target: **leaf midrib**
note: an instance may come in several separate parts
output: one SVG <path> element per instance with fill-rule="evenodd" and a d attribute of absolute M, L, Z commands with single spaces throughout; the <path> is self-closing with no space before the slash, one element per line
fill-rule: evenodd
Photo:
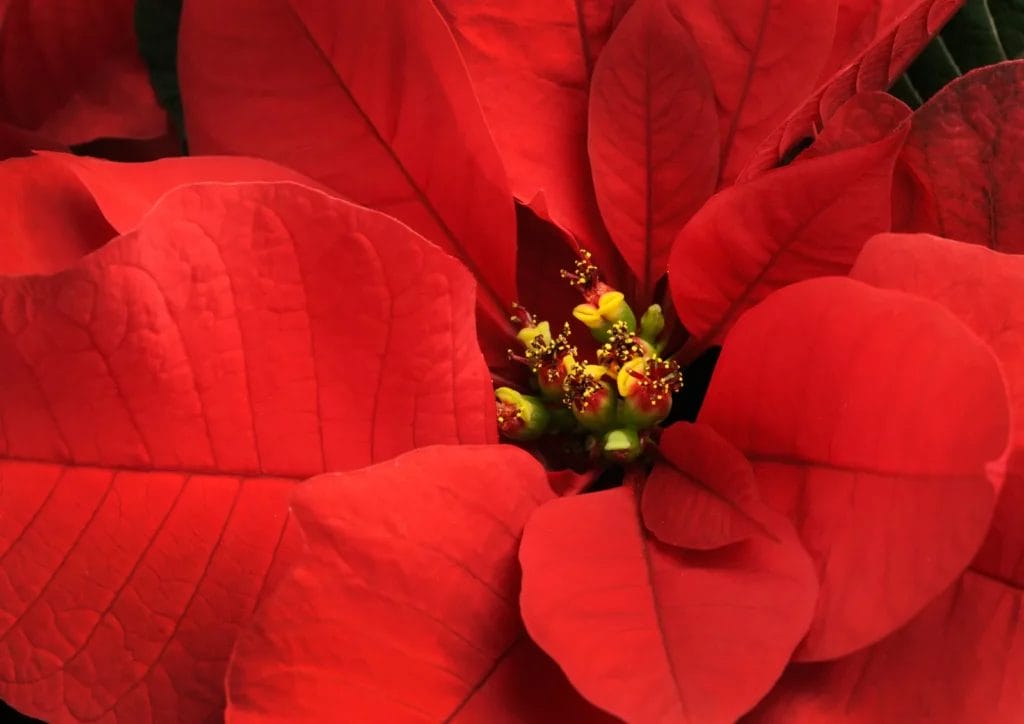
<path fill-rule="evenodd" d="M 721 165 L 722 169 L 726 168 L 729 155 L 732 149 L 740 118 L 743 112 L 756 70 L 757 60 L 760 54 L 766 33 L 770 11 L 771 0 L 763 0 L 761 19 L 756 40 L 751 53 L 746 75 L 743 86 L 726 135 L 722 142 L 721 157 Z"/>
<path fill-rule="evenodd" d="M 331 60 L 312 34 L 309 28 L 289 0 L 284 0 L 284 4 L 300 28 L 307 41 L 336 80 L 338 87 L 345 95 L 373 134 L 378 143 L 392 160 L 422 205 L 447 238 L 458 258 L 468 269 L 492 306 L 489 312 L 505 329 L 509 329 L 504 310 L 505 303 L 487 277 L 482 274 L 474 259 L 470 255 L 410 172 L 393 147 L 385 141 L 379 129 L 357 100 Z"/>
<path fill-rule="evenodd" d="M 300 482 L 316 475 L 323 474 L 324 470 L 315 470 L 308 473 L 278 473 L 256 470 L 226 470 L 203 466 L 190 467 L 160 466 L 149 467 L 124 463 L 115 463 L 109 464 L 98 461 L 83 461 L 36 458 L 24 456 L 0 455 L 0 464 L 9 463 L 40 465 L 49 465 L 61 467 L 88 470 L 96 470 L 114 473 L 169 474 L 233 478 L 266 479 Z"/>

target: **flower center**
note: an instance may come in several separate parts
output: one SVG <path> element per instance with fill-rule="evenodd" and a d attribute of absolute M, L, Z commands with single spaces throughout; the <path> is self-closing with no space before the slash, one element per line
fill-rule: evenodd
<path fill-rule="evenodd" d="M 509 357 L 530 369 L 530 389 L 521 391 L 508 387 L 496 388 L 499 429 L 504 437 L 521 443 L 547 437 L 568 438 L 572 448 L 585 450 L 592 462 L 629 463 L 644 455 L 658 426 L 671 412 L 672 395 L 680 390 L 684 380 L 678 364 L 663 357 L 665 319 L 660 306 L 653 303 L 638 321 L 624 294 L 604 283 L 590 253 L 582 250 L 573 270 L 560 272 L 582 294 L 584 301 L 572 310 L 572 315 L 587 327 L 599 345 L 595 364 L 580 358 L 578 347 L 571 342 L 571 328 L 567 322 L 560 333 L 553 336 L 549 322 L 538 320 L 522 306 L 514 305 L 511 321 L 519 327 L 517 337 L 523 349 L 509 351 Z"/>

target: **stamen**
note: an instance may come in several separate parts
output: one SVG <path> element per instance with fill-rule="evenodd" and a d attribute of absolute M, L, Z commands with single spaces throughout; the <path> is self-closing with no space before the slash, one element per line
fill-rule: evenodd
<path fill-rule="evenodd" d="M 581 249 L 577 252 L 579 257 L 574 263 L 574 271 L 560 270 L 560 276 L 564 279 L 569 280 L 574 287 L 584 291 L 592 285 L 600 281 L 598 267 L 591 262 L 592 257 L 592 253 L 585 249 Z"/>
<path fill-rule="evenodd" d="M 644 360 L 643 370 L 629 369 L 628 374 L 636 380 L 642 394 L 648 404 L 656 404 L 667 400 L 682 388 L 683 384 L 682 372 L 676 362 L 655 357 Z"/>
<path fill-rule="evenodd" d="M 628 464 L 643 454 L 655 426 L 667 419 L 671 410 L 673 394 L 683 386 L 682 373 L 674 361 L 661 359 L 659 339 L 666 324 L 660 306 L 651 304 L 638 324 L 634 313 L 623 294 L 602 281 L 591 252 L 581 249 L 571 270 L 562 270 L 560 275 L 583 295 L 585 303 L 574 306 L 571 315 L 584 324 L 599 345 L 596 365 L 579 360 L 579 349 L 571 342 L 571 328 L 567 322 L 556 336 L 548 321 L 541 321 L 520 304 L 513 305 L 510 320 L 519 327 L 516 336 L 522 348 L 508 351 L 508 358 L 529 368 L 533 376 L 527 393 L 504 385 L 496 389 L 498 424 L 504 437 L 519 442 L 531 442 L 541 437 L 568 436 L 591 460 Z"/>
<path fill-rule="evenodd" d="M 511 322 L 520 326 L 520 328 L 527 328 L 536 326 L 535 317 L 524 307 L 517 303 L 512 303 L 513 314 L 509 317 Z"/>
<path fill-rule="evenodd" d="M 652 352 L 643 340 L 630 330 L 629 325 L 624 322 L 617 322 L 611 326 L 608 335 L 608 341 L 598 349 L 597 355 L 599 362 L 609 367 L 613 372 L 631 360 L 648 356 Z"/>
<path fill-rule="evenodd" d="M 577 348 L 570 343 L 571 329 L 565 322 L 562 332 L 557 336 L 549 340 L 539 337 L 535 338 L 526 350 L 526 358 L 532 371 L 538 373 L 543 369 L 559 363 L 568 355 L 575 357 L 578 353 Z"/>
<path fill-rule="evenodd" d="M 518 354 L 512 349 L 507 349 L 507 357 L 509 360 L 523 365 L 529 367 L 531 366 L 530 360 L 523 356 Z"/>

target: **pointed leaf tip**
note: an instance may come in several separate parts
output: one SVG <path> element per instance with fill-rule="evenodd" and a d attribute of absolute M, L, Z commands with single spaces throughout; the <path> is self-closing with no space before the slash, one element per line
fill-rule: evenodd
<path fill-rule="evenodd" d="M 643 485 L 641 508 L 644 524 L 662 542 L 685 548 L 712 549 L 742 541 L 756 535 L 772 535 L 760 519 L 767 512 L 757 493 L 753 468 L 740 452 L 710 427 L 698 424 L 676 423 L 664 431 L 659 443 L 660 459 Z"/>

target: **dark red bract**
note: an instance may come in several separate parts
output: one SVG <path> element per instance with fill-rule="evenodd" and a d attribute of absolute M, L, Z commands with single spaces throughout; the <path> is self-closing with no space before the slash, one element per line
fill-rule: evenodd
<path fill-rule="evenodd" d="M 7 0 L 0 4 L 0 158 L 27 155 L 36 149 L 61 149 L 99 139 L 154 139 L 167 133 L 167 121 L 150 86 L 148 73 L 138 52 L 134 25 L 135 3 L 131 0 L 81 0 L 68 5 L 38 0 Z"/>

